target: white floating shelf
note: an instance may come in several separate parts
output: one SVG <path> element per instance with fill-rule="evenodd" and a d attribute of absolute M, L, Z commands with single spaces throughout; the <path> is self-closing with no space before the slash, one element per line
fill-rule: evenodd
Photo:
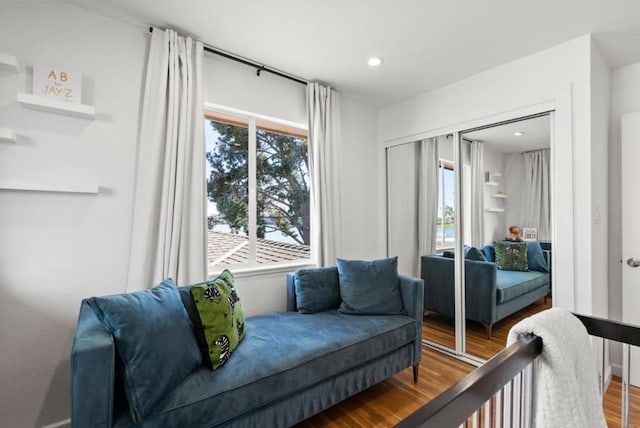
<path fill-rule="evenodd" d="M 43 192 L 79 193 L 90 194 L 98 194 L 98 185 L 87 183 L 68 183 L 64 184 L 58 183 L 44 182 L 28 181 L 12 179 L 0 179 L 0 190 L 36 191 Z"/>
<path fill-rule="evenodd" d="M 493 177 L 498 178 L 502 177 L 502 173 L 496 172 L 497 173 L 492 173 L 490 174 L 492 178 Z"/>
<path fill-rule="evenodd" d="M 491 212 L 498 213 L 505 212 L 505 209 L 501 208 L 486 208 L 485 211 L 487 212 Z"/>
<path fill-rule="evenodd" d="M 0 70 L 3 70 L 17 73 L 19 70 L 19 65 L 16 57 L 8 54 L 0 53 Z"/>
<path fill-rule="evenodd" d="M 498 186 L 498 183 L 496 182 L 490 181 L 486 181 L 485 180 L 484 185 L 491 186 Z"/>
<path fill-rule="evenodd" d="M 67 115 L 77 117 L 92 119 L 95 117 L 95 109 L 93 106 L 69 102 L 60 101 L 55 99 L 23 93 L 17 93 L 17 101 L 24 106 L 36 110 Z"/>
<path fill-rule="evenodd" d="M 491 197 L 493 198 L 500 199 L 504 199 L 509 198 L 506 195 L 502 194 L 492 194 Z"/>
<path fill-rule="evenodd" d="M 4 142 L 15 143 L 17 140 L 17 133 L 14 129 L 6 128 L 0 128 L 0 142 Z"/>

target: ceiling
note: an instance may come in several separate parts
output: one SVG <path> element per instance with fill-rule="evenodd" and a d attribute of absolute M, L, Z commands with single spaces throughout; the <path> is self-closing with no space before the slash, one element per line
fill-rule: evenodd
<path fill-rule="evenodd" d="M 501 154 L 550 148 L 550 117 L 546 115 L 483 129 L 463 134 L 466 139 L 479 141 L 484 143 L 485 147 Z M 516 131 L 524 134 L 519 136 L 514 135 Z"/>
<path fill-rule="evenodd" d="M 488 0 L 480 1 L 393 0 L 223 0 L 65 0 L 69 3 L 136 24 L 170 27 L 199 39 L 210 45 L 310 80 L 318 80 L 336 88 L 344 95 L 376 107 L 385 107 L 420 93 L 450 84 L 483 71 L 592 32 L 612 69 L 640 61 L 640 0 Z M 372 70 L 365 62 L 372 54 L 384 58 L 382 66 Z"/>

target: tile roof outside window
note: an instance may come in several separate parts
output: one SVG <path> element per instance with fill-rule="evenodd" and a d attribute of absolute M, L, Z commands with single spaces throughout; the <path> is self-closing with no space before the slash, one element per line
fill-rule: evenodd
<path fill-rule="evenodd" d="M 213 265 L 225 266 L 232 265 L 245 264 L 249 262 L 249 241 L 248 237 L 229 233 L 216 232 L 208 230 L 208 264 Z M 305 245 L 292 244 L 257 238 L 257 263 L 260 264 L 299 260 L 310 258 L 310 247 Z"/>

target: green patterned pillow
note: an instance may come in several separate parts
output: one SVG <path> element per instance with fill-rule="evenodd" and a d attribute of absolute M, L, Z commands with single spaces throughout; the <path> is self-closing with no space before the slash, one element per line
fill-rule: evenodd
<path fill-rule="evenodd" d="M 495 261 L 499 269 L 514 271 L 528 271 L 528 265 L 527 246 L 526 242 L 496 242 L 494 247 L 495 249 Z"/>
<path fill-rule="evenodd" d="M 207 356 L 210 362 L 210 366 L 214 370 L 222 366 L 229 358 L 245 335 L 245 325 L 244 312 L 235 288 L 233 275 L 226 269 L 216 278 L 204 284 L 191 286 L 190 291 L 197 309 L 201 325 L 196 328 L 199 341 L 205 341 L 208 351 Z"/>

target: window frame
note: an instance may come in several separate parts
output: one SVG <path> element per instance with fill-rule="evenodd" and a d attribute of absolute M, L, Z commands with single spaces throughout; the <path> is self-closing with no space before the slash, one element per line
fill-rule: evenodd
<path fill-rule="evenodd" d="M 243 110 L 205 102 L 204 113 L 204 120 L 220 122 L 248 128 L 248 157 L 247 161 L 248 173 L 248 216 L 249 262 L 235 265 L 211 265 L 207 259 L 209 277 L 213 277 L 226 269 L 233 269 L 234 275 L 241 277 L 248 277 L 268 273 L 288 272 L 299 268 L 316 266 L 314 256 L 311 252 L 308 259 L 290 260 L 280 262 L 262 263 L 257 263 L 257 223 L 258 219 L 257 206 L 257 181 L 256 170 L 257 148 L 257 131 L 261 130 L 295 137 L 308 139 L 308 125 Z M 208 249 L 209 241 L 207 236 L 206 242 Z M 312 210 L 309 216 L 313 216 Z M 311 224 L 315 223 L 312 218 Z"/>

